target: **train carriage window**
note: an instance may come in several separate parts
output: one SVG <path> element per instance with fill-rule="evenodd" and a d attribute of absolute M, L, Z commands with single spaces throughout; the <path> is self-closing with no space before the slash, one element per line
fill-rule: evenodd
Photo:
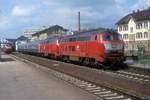
<path fill-rule="evenodd" d="M 49 43 L 49 40 L 46 40 L 46 43 Z"/>
<path fill-rule="evenodd" d="M 89 36 L 85 36 L 83 37 L 79 37 L 75 40 L 80 41 L 90 41 L 91 39 L 91 37 Z"/>
<path fill-rule="evenodd" d="M 64 42 L 69 42 L 69 39 L 70 38 L 66 39 L 66 41 Z"/>
<path fill-rule="evenodd" d="M 67 40 L 65 39 L 63 39 L 64 44 Z"/>
<path fill-rule="evenodd" d="M 95 37 L 95 40 L 97 40 L 97 34 Z"/>
<path fill-rule="evenodd" d="M 62 40 L 60 39 L 58 39 L 58 43 L 61 43 Z"/>
<path fill-rule="evenodd" d="M 65 43 L 65 39 L 62 39 L 62 42 Z"/>
<path fill-rule="evenodd" d="M 64 42 L 67 42 L 67 39 L 65 39 Z"/>
<path fill-rule="evenodd" d="M 72 40 L 72 38 L 69 38 L 69 42 L 73 41 Z"/>
<path fill-rule="evenodd" d="M 84 37 L 82 37 L 81 36 L 80 41 L 84 41 Z"/>
<path fill-rule="evenodd" d="M 87 36 L 86 39 L 86 41 L 90 41 L 91 40 L 91 36 Z"/>
<path fill-rule="evenodd" d="M 72 38 L 74 39 L 71 41 L 76 42 L 76 38 Z"/>
<path fill-rule="evenodd" d="M 89 39 L 89 37 L 85 37 L 85 40 L 83 41 L 88 41 Z"/>
<path fill-rule="evenodd" d="M 64 43 L 68 40 L 64 38 L 62 40 L 63 44 Z"/>
<path fill-rule="evenodd" d="M 77 41 L 81 41 L 81 37 L 79 37 L 78 36 Z"/>

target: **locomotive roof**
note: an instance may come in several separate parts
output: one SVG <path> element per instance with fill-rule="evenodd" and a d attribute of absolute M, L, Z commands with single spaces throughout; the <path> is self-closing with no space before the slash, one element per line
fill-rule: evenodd
<path fill-rule="evenodd" d="M 101 29 L 96 29 L 88 31 L 81 32 L 77 34 L 73 34 L 76 36 L 77 35 L 84 35 L 97 34 L 103 32 L 105 34 L 120 34 L 118 32 L 112 29 L 108 29 L 100 28 Z"/>
<path fill-rule="evenodd" d="M 80 32 L 79 34 L 92 32 L 102 32 L 107 29 L 103 28 L 96 28 L 98 29 L 94 29 L 85 31 Z"/>
<path fill-rule="evenodd" d="M 66 38 L 78 36 L 87 36 L 95 34 L 98 34 L 102 32 L 105 34 L 120 34 L 118 32 L 112 29 L 108 29 L 100 28 L 99 29 L 95 29 L 87 31 L 81 32 L 76 34 L 63 36 L 63 38 Z"/>

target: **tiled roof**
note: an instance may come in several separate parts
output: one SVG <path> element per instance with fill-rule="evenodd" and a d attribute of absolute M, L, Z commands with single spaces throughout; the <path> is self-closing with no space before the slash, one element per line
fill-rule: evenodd
<path fill-rule="evenodd" d="M 138 10 L 137 12 L 133 12 L 127 15 L 120 20 L 116 23 L 118 25 L 123 24 L 127 24 L 129 21 L 131 17 L 132 19 L 133 17 L 134 21 L 138 21 L 149 20 L 150 18 L 150 8 L 145 10 L 140 11 Z"/>

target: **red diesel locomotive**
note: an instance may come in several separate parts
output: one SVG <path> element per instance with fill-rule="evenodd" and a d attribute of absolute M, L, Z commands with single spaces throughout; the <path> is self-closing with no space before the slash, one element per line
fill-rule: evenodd
<path fill-rule="evenodd" d="M 51 57 L 55 58 L 59 56 L 59 45 L 58 40 L 59 42 L 59 37 L 57 36 L 52 36 L 40 42 L 39 47 L 39 53 L 42 55 Z"/>
<path fill-rule="evenodd" d="M 78 61 L 81 63 L 88 65 L 102 64 L 103 65 L 111 65 L 116 63 L 123 62 L 124 58 L 124 43 L 121 37 L 117 32 L 109 30 L 99 30 L 97 31 L 93 31 L 85 32 L 69 36 L 65 36 L 60 39 L 60 56 L 61 56 L 63 60 L 73 60 Z"/>

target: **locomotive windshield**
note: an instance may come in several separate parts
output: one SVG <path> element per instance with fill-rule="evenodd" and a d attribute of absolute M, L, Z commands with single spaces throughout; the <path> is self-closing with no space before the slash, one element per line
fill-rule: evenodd
<path fill-rule="evenodd" d="M 122 40 L 121 35 L 117 33 L 108 33 L 104 34 L 103 38 L 105 41 L 116 40 Z"/>
<path fill-rule="evenodd" d="M 109 34 L 105 34 L 103 38 L 104 38 L 105 41 L 108 41 L 113 40 L 113 36 Z"/>

